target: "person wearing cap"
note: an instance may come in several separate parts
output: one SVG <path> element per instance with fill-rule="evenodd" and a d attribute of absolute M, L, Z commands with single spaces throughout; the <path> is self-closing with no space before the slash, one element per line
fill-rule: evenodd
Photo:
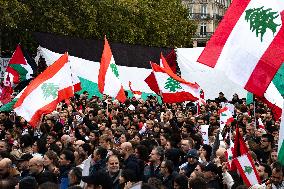
<path fill-rule="evenodd" d="M 198 153 L 196 149 L 191 149 L 187 154 L 187 163 L 185 167 L 184 168 L 186 176 L 188 176 L 188 178 L 195 169 L 198 164 L 198 160 L 199 158 Z"/>
<path fill-rule="evenodd" d="M 96 172 L 92 175 L 87 176 L 83 176 L 82 179 L 83 183 L 84 182 L 88 184 L 83 188 L 86 189 L 111 189 L 113 188 L 112 184 L 112 180 L 110 176 L 104 171 L 99 171 L 97 172 Z"/>
<path fill-rule="evenodd" d="M 221 189 L 222 187 L 221 182 L 219 182 L 218 169 L 217 165 L 211 162 L 205 166 L 204 171 L 204 177 L 207 183 L 207 188 Z"/>

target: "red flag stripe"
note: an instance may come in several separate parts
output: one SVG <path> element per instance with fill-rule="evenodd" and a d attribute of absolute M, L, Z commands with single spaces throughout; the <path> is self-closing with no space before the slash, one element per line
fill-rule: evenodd
<path fill-rule="evenodd" d="M 265 92 L 276 73 L 284 61 L 284 28 L 283 23 L 279 31 L 271 43 L 258 62 L 244 88 L 249 91 L 251 91 L 255 94 L 259 96 L 262 96 Z M 284 18 L 284 11 L 282 11 L 281 14 L 281 19 L 283 22 Z"/>
<path fill-rule="evenodd" d="M 194 101 L 198 100 L 198 98 L 187 92 L 181 91 L 183 92 L 167 93 L 162 93 L 163 102 L 166 103 L 172 103 L 188 101 Z"/>
<path fill-rule="evenodd" d="M 32 117 L 29 123 L 31 125 L 34 127 L 36 127 L 37 123 L 39 122 L 42 115 L 42 114 L 46 114 L 51 112 L 56 108 L 57 104 L 61 101 L 69 98 L 73 96 L 74 95 L 73 88 L 71 85 L 70 87 L 68 87 L 59 91 L 58 92 L 58 98 L 54 100 L 50 103 L 37 110 L 33 116 Z"/>
<path fill-rule="evenodd" d="M 195 89 L 199 88 L 199 85 L 196 83 L 194 83 L 188 82 L 178 76 L 171 71 L 169 71 L 166 69 L 161 67 L 155 63 L 151 62 L 151 65 L 154 72 L 159 72 L 166 73 L 171 77 L 177 81 L 181 83 L 185 84 L 193 88 L 197 88 Z"/>
<path fill-rule="evenodd" d="M 100 64 L 100 67 L 98 77 L 98 87 L 100 92 L 103 93 L 105 84 L 105 79 L 106 73 L 107 71 L 111 60 L 112 54 L 109 43 L 108 42 L 105 36 L 105 41 L 104 48 Z"/>
<path fill-rule="evenodd" d="M 218 28 L 207 44 L 205 49 L 204 50 L 201 54 L 197 61 L 211 67 L 215 67 L 216 64 L 227 40 L 236 24 L 250 2 L 252 0 L 234 0 L 226 12 L 226 13 L 223 19 L 219 25 Z"/>

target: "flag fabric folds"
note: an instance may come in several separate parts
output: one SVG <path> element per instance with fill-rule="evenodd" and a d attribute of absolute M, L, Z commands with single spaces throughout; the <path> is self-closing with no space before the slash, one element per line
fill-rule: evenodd
<path fill-rule="evenodd" d="M 98 85 L 99 91 L 103 94 L 105 94 L 117 99 L 121 102 L 124 102 L 126 99 L 126 95 L 125 95 L 123 87 L 119 78 L 119 73 L 118 68 L 116 64 L 109 44 L 106 38 L 105 39 L 105 43 L 103 52 L 101 60 L 98 78 Z"/>
<path fill-rule="evenodd" d="M 160 67 L 160 66 L 154 63 L 151 63 L 152 68 L 154 73 L 155 79 L 157 82 L 159 88 L 159 92 L 163 100 L 163 102 L 167 103 L 171 103 L 187 101 L 195 101 L 199 99 L 200 95 L 200 89 L 199 85 L 195 83 L 191 83 L 184 80 L 172 72 L 172 70 Z"/>
<path fill-rule="evenodd" d="M 229 8 L 214 34 L 208 42 L 206 47 L 198 59 L 198 62 L 221 70 L 233 81 L 258 96 L 263 96 L 263 95 L 277 71 L 284 61 L 284 39 L 283 16 L 284 2 L 280 0 L 261 1 L 255 0 L 234 0 Z"/>
<path fill-rule="evenodd" d="M 32 78 L 34 73 L 36 72 L 36 65 L 34 61 L 23 51 L 20 45 L 17 45 L 16 49 L 13 54 L 6 69 L 4 76 L 4 84 L 14 86 L 24 81 Z"/>
<path fill-rule="evenodd" d="M 70 65 L 68 61 L 68 54 L 66 53 L 58 59 L 55 63 L 50 66 L 42 73 L 35 78 L 27 87 L 20 96 L 14 106 L 14 110 L 18 115 L 22 117 L 30 123 L 34 128 L 40 120 L 42 115 L 45 114 L 50 113 L 55 110 L 58 103 L 73 96 L 76 91 L 80 90 L 80 85 L 79 80 L 76 75 L 72 73 Z"/>

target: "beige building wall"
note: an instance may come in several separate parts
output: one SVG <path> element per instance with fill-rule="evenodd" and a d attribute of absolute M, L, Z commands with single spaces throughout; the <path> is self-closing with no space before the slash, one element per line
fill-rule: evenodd
<path fill-rule="evenodd" d="M 198 47 L 196 46 L 202 47 L 206 45 L 206 43 L 212 35 L 216 29 L 223 17 L 225 12 L 231 3 L 231 0 L 182 0 L 182 2 L 186 7 L 188 10 L 188 15 L 189 19 L 194 20 L 197 24 L 198 25 L 197 30 L 194 36 L 193 37 L 193 47 Z"/>

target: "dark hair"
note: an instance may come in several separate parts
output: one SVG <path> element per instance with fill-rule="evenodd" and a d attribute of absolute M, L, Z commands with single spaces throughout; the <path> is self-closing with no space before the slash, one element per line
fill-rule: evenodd
<path fill-rule="evenodd" d="M 97 155 L 100 155 L 101 159 L 106 159 L 108 151 L 106 151 L 108 150 L 104 148 L 99 146 L 96 150 Z"/>
<path fill-rule="evenodd" d="M 268 177 L 270 177 L 272 173 L 271 167 L 267 164 L 262 163 L 259 165 L 264 167 L 264 172 L 268 174 Z"/>
<path fill-rule="evenodd" d="M 171 160 L 167 160 L 163 162 L 165 162 L 165 169 L 166 167 L 168 171 L 171 175 L 174 170 L 174 165 L 172 161 Z"/>
<path fill-rule="evenodd" d="M 74 162 L 75 159 L 74 154 L 72 151 L 68 150 L 64 150 L 64 152 L 63 150 L 61 154 L 65 155 L 65 159 L 71 161 L 69 162 Z"/>
<path fill-rule="evenodd" d="M 140 159 L 144 161 L 148 161 L 149 153 L 149 152 L 148 148 L 144 145 L 137 145 L 136 148 L 138 152 L 139 156 Z"/>
<path fill-rule="evenodd" d="M 182 175 L 178 175 L 174 180 L 174 182 L 178 184 L 180 189 L 188 189 L 188 178 L 186 176 Z"/>
<path fill-rule="evenodd" d="M 21 147 L 25 148 L 31 146 L 32 146 L 33 142 L 33 140 L 30 134 L 25 134 L 21 136 L 20 139 Z"/>
<path fill-rule="evenodd" d="M 84 189 L 80 186 L 77 185 L 73 186 L 68 187 L 68 189 Z"/>
<path fill-rule="evenodd" d="M 125 183 L 129 181 L 132 182 L 136 181 L 135 174 L 135 172 L 133 170 L 129 169 L 123 169 L 121 173 L 121 177 L 123 177 L 125 181 Z"/>
<path fill-rule="evenodd" d="M 196 178 L 189 181 L 189 185 L 191 188 L 192 189 L 206 189 L 206 182 L 203 178 L 199 177 Z"/>
<path fill-rule="evenodd" d="M 82 169 L 79 167 L 73 167 L 71 170 L 72 174 L 76 176 L 78 182 L 80 182 L 82 178 Z"/>
<path fill-rule="evenodd" d="M 59 185 L 52 182 L 46 182 L 42 184 L 39 186 L 39 189 L 59 189 Z"/>

